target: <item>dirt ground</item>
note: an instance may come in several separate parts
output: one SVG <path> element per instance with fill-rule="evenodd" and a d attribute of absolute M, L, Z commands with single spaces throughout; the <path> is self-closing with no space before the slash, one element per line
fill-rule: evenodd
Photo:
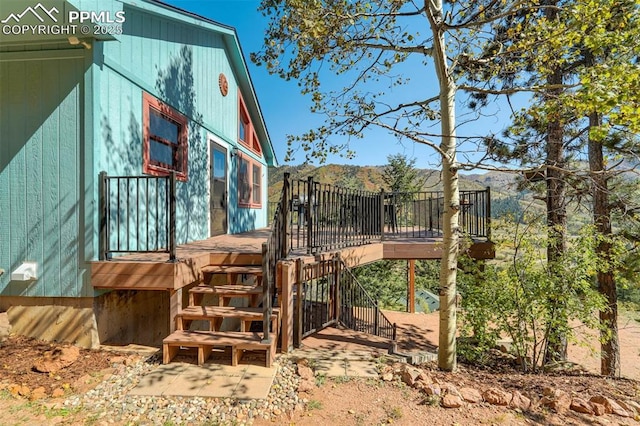
<path fill-rule="evenodd" d="M 513 425 L 538 424 L 543 425 L 639 424 L 636 420 L 608 414 L 596 417 L 569 411 L 560 414 L 539 407 L 531 410 L 521 411 L 480 403 L 453 409 L 442 408 L 420 391 L 410 387 L 398 380 L 388 381 L 373 379 L 318 378 L 315 388 L 303 396 L 307 401 L 306 409 L 292 413 L 284 413 L 275 421 L 256 421 L 257 425 L 275 424 L 282 425 L 367 425 L 382 424 L 415 425 Z M 0 424 L 90 424 L 91 420 L 82 413 L 51 409 L 64 398 L 72 394 L 85 392 L 109 375 L 112 361 L 122 362 L 122 356 L 108 351 L 82 351 L 77 361 L 55 374 L 37 373 L 31 370 L 35 360 L 55 345 L 12 336 L 0 344 Z M 640 322 L 621 317 L 620 322 L 620 336 L 623 379 L 606 379 L 590 373 L 598 373 L 599 362 L 595 348 L 573 344 L 570 350 L 570 360 L 582 364 L 588 372 L 547 375 L 524 375 L 512 370 L 484 370 L 461 365 L 457 373 L 443 373 L 428 365 L 421 366 L 430 376 L 459 387 L 468 386 L 483 388 L 495 386 L 510 392 L 516 390 L 526 395 L 539 395 L 545 387 L 563 390 L 574 396 L 588 398 L 597 393 L 613 398 L 640 401 Z M 438 315 L 389 313 L 390 319 L 398 324 L 399 351 L 433 350 L 437 344 Z M 365 342 L 361 336 L 333 330 L 326 330 L 316 336 L 305 339 L 305 347 L 321 348 L 384 351 L 384 342 L 371 339 Z M 34 399 L 34 391 L 39 388 L 40 395 Z M 595 336 L 590 341 L 597 342 Z"/>
<path fill-rule="evenodd" d="M 522 411 L 482 403 L 451 409 L 435 406 L 425 394 L 398 381 L 389 382 L 356 379 L 348 380 L 339 378 L 334 380 L 317 381 L 318 386 L 305 397 L 309 400 L 306 411 L 284 415 L 276 423 L 294 425 L 378 425 L 382 424 L 451 426 L 456 425 L 615 425 L 638 424 L 639 416 L 634 419 L 607 415 L 599 417 L 568 411 L 559 414 L 541 407 Z M 485 370 L 463 365 L 454 374 L 437 371 L 433 365 L 422 366 L 430 375 L 459 387 L 474 387 L 478 389 L 497 387 L 510 392 L 516 390 L 525 395 L 541 396 L 545 388 L 559 389 L 587 400 L 598 392 L 612 398 L 627 398 L 640 402 L 640 322 L 622 316 L 619 321 L 619 333 L 621 348 L 621 378 L 614 380 L 598 376 L 600 366 L 598 349 L 584 343 L 598 341 L 595 332 L 584 329 L 575 330 L 581 335 L 582 343 L 570 345 L 569 359 L 583 367 L 572 373 L 557 373 L 550 375 L 525 375 L 508 368 Z M 430 351 L 437 349 L 439 313 L 411 315 L 395 312 L 384 312 L 398 326 L 399 352 Z M 374 346 L 379 354 L 383 354 L 384 342 L 369 338 L 366 347 L 356 333 L 326 329 L 316 335 L 305 339 L 305 346 L 311 348 L 363 350 Z M 264 426 L 270 422 L 258 422 Z"/>

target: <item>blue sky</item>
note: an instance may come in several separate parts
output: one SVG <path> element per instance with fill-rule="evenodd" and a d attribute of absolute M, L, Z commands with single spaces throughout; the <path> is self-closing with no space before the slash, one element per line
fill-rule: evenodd
<path fill-rule="evenodd" d="M 296 81 L 287 82 L 274 75 L 269 75 L 264 67 L 257 67 L 248 59 L 248 55 L 261 49 L 267 20 L 257 11 L 259 0 L 163 0 L 168 3 L 227 25 L 235 27 L 241 44 L 270 135 L 280 164 L 284 163 L 287 134 L 300 134 L 322 123 L 322 117 L 309 111 L 310 102 L 305 96 L 301 95 Z M 421 168 L 438 167 L 438 159 L 428 147 L 407 142 L 400 145 L 395 138 L 384 131 L 370 131 L 365 140 L 355 140 L 350 146 L 357 154 L 353 160 L 330 155 L 328 163 L 364 165 L 382 165 L 387 163 L 387 155 L 402 153 L 411 158 L 416 158 L 416 165 Z M 459 136 L 482 135 L 491 130 L 499 133 L 508 115 L 508 111 L 497 103 L 491 108 L 491 112 L 497 114 L 462 126 L 458 131 Z M 437 85 L 437 81 L 431 70 L 422 68 L 420 79 L 414 80 L 416 84 L 427 86 Z M 476 145 L 467 145 L 460 148 L 461 156 L 460 160 L 464 160 L 464 151 L 477 158 Z M 293 164 L 298 164 L 304 159 L 299 154 Z M 340 84 L 339 78 L 335 76 L 331 84 Z M 466 117 L 458 116 L 459 123 Z M 436 125 L 435 132 L 440 126 Z"/>

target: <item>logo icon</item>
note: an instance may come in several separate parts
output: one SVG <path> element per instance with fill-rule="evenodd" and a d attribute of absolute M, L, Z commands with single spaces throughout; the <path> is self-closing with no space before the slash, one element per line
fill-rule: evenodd
<path fill-rule="evenodd" d="M 6 18 L 0 22 L 4 24 L 8 23 L 10 20 L 14 20 L 18 24 L 22 18 L 29 13 L 30 13 L 41 22 L 43 23 L 45 22 L 41 14 L 44 14 L 50 18 L 54 22 L 58 22 L 56 17 L 54 13 L 58 15 L 59 11 L 56 7 L 52 7 L 49 11 L 40 2 L 34 7 L 29 6 L 21 13 L 18 14 L 12 13 Z M 40 14 L 37 12 L 40 11 Z"/>

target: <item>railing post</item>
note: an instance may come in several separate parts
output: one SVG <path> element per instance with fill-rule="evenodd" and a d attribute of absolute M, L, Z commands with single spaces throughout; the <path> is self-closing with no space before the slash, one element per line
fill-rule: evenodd
<path fill-rule="evenodd" d="M 104 170 L 99 173 L 99 216 L 99 250 L 98 256 L 101 261 L 107 260 L 108 256 L 108 235 L 107 218 L 108 214 L 107 197 L 108 197 L 107 190 L 107 174 Z"/>
<path fill-rule="evenodd" d="M 290 189 L 290 173 L 285 171 L 284 176 L 282 198 L 280 206 L 285 208 L 282 217 L 283 217 L 282 232 L 281 250 L 280 257 L 285 259 L 289 253 L 289 247 L 288 245 L 290 237 L 290 231 L 291 205 L 292 207 Z"/>
<path fill-rule="evenodd" d="M 314 184 L 313 177 L 309 175 L 307 182 L 306 197 L 306 201 L 307 205 L 305 211 L 305 218 L 307 229 L 307 253 L 311 255 L 313 248 L 313 236 L 314 238 L 313 230 L 314 220 L 312 211 L 313 209 L 312 201 L 313 196 Z"/>
<path fill-rule="evenodd" d="M 380 219 L 380 236 L 381 240 L 384 240 L 385 232 L 385 204 L 384 206 L 385 198 L 385 194 L 384 189 L 381 188 L 380 193 L 380 207 L 379 211 Z"/>
<path fill-rule="evenodd" d="M 169 251 L 169 262 L 176 262 L 176 172 L 174 171 L 170 173 L 169 182 L 169 221 L 168 225 Z"/>
<path fill-rule="evenodd" d="M 270 332 L 271 310 L 271 299 L 270 295 L 272 276 L 271 266 L 269 263 L 268 243 L 264 242 L 262 245 L 262 258 L 263 280 L 262 284 L 263 286 L 263 296 L 262 300 L 263 308 L 263 338 L 262 343 L 270 343 Z"/>
<path fill-rule="evenodd" d="M 491 190 L 489 186 L 487 186 L 486 189 L 486 219 L 485 217 L 486 225 L 486 234 L 487 240 L 491 241 Z"/>
<path fill-rule="evenodd" d="M 378 336 L 379 334 L 379 302 L 377 299 L 375 302 L 375 309 L 374 328 L 374 335 Z"/>
<path fill-rule="evenodd" d="M 392 342 L 393 340 L 392 346 L 393 344 L 392 350 L 395 352 L 397 349 L 397 324 L 395 323 L 393 323 L 392 336 Z"/>
<path fill-rule="evenodd" d="M 340 254 L 338 253 L 336 258 L 334 260 L 335 285 L 334 300 L 335 309 L 334 312 L 334 319 L 337 323 L 340 321 L 341 305 L 341 279 L 342 271 Z"/>

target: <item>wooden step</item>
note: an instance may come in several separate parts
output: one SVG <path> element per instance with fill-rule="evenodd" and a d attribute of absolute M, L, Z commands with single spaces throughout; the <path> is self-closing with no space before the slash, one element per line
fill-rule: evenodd
<path fill-rule="evenodd" d="M 262 266 L 250 265 L 209 265 L 201 268 L 204 277 L 205 283 L 209 283 L 210 278 L 206 278 L 214 274 L 227 274 L 227 283 L 232 284 L 238 284 L 238 280 L 241 275 L 251 275 L 255 277 L 256 285 L 261 285 L 262 281 Z"/>
<path fill-rule="evenodd" d="M 228 273 L 235 274 L 241 274 L 262 275 L 262 266 L 250 265 L 245 266 L 243 265 L 209 265 L 201 268 L 202 273 L 217 274 Z"/>
<path fill-rule="evenodd" d="M 223 285 L 217 286 L 199 285 L 189 289 L 189 306 L 198 306 L 202 304 L 202 300 L 205 294 L 210 294 L 218 296 L 219 306 L 226 306 L 231 298 L 238 297 L 245 297 L 249 299 L 250 306 L 257 306 L 260 297 L 263 293 L 263 286 L 243 285 Z"/>
<path fill-rule="evenodd" d="M 231 362 L 233 366 L 237 366 L 242 356 L 244 350 L 250 350 L 265 351 L 266 366 L 270 368 L 275 354 L 275 343 L 276 339 L 271 339 L 270 343 L 262 343 L 262 333 L 232 332 L 198 331 L 193 331 L 177 330 L 163 340 L 163 364 L 169 364 L 177 354 L 181 347 L 197 348 L 197 361 L 198 365 L 202 365 L 207 360 L 211 353 L 212 347 L 230 347 L 232 356 Z"/>
<path fill-rule="evenodd" d="M 177 330 L 184 330 L 187 326 L 189 321 L 200 320 L 209 321 L 210 325 L 210 331 L 218 331 L 221 323 L 224 318 L 232 318 L 240 320 L 241 332 L 247 331 L 253 321 L 263 321 L 264 312 L 262 308 L 232 307 L 204 306 L 191 306 L 184 309 L 175 316 Z M 271 318 L 271 329 L 274 335 L 278 336 L 280 319 L 279 316 L 280 312 L 279 308 L 273 308 Z"/>

